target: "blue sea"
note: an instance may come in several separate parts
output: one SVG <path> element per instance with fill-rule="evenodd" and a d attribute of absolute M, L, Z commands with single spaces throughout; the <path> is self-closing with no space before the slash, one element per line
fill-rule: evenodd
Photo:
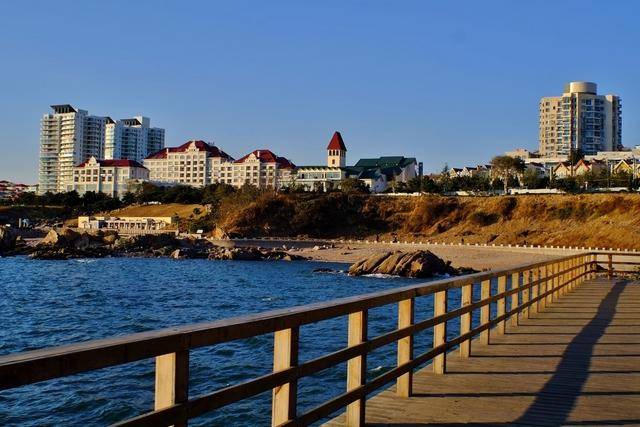
<path fill-rule="evenodd" d="M 345 271 L 348 265 L 311 262 L 257 262 L 123 258 L 85 259 L 62 261 L 40 261 L 16 257 L 0 259 L 0 355 L 190 323 L 201 322 L 383 290 L 421 282 L 414 279 L 379 277 L 350 277 L 343 273 L 317 273 L 312 270 L 322 267 Z M 153 409 L 154 383 L 154 360 L 150 359 L 0 392 L 0 426 L 104 426 Z M 270 372 L 272 368 L 273 335 L 269 334 L 244 340 L 193 350 L 190 361 L 190 396 L 196 396 Z M 252 399 L 231 405 L 190 421 L 193 426 L 270 425 L 271 393 L 264 393 Z M 301 327 L 300 360 L 305 361 L 339 349 L 346 345 L 346 316 Z M 304 412 L 345 391 L 346 371 L 343 364 L 300 381 L 298 395 L 298 412 Z M 373 337 L 396 328 L 397 321 L 396 306 L 388 306 L 369 311 L 369 336 Z M 376 350 L 367 360 L 368 374 L 372 378 L 394 367 L 396 355 L 394 344 Z M 431 297 L 419 298 L 416 308 L 417 321 L 433 315 Z M 431 348 L 431 329 L 416 336 L 417 353 Z M 457 335 L 457 326 L 453 321 L 448 332 L 449 337 Z M 457 307 L 460 298 L 451 294 L 450 304 Z"/>

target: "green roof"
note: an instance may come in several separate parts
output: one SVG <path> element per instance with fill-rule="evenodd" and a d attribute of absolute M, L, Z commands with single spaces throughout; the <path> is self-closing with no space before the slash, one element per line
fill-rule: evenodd
<path fill-rule="evenodd" d="M 416 163 L 416 158 L 406 158 L 402 156 L 382 156 L 384 157 L 377 158 L 361 159 L 356 163 L 355 167 L 372 168 L 385 168 L 406 167 L 412 163 Z"/>

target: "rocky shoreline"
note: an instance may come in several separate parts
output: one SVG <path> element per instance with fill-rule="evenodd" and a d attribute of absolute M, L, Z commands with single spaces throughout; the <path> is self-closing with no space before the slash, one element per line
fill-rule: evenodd
<path fill-rule="evenodd" d="M 282 260 L 287 261 L 306 260 L 307 258 L 278 249 L 268 249 L 256 247 L 247 248 L 219 246 L 205 239 L 187 238 L 179 238 L 171 234 L 120 236 L 116 231 L 88 230 L 77 231 L 69 228 L 51 229 L 44 239 L 34 246 L 28 246 L 11 228 L 4 227 L 0 229 L 0 256 L 26 255 L 33 259 L 46 260 L 62 260 L 80 258 L 126 257 L 167 257 L 175 259 L 245 260 L 249 261 L 268 260 Z"/>

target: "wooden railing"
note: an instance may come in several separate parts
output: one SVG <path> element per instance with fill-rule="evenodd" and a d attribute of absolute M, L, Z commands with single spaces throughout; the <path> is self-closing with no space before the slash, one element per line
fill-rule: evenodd
<path fill-rule="evenodd" d="M 504 333 L 507 320 L 516 326 L 519 320 L 544 308 L 602 269 L 613 276 L 613 265 L 619 264 L 631 268 L 639 263 L 628 260 L 629 254 L 583 253 L 508 269 L 480 273 L 314 304 L 228 319 L 26 352 L 0 357 L 0 390 L 155 357 L 156 365 L 154 410 L 118 424 L 124 426 L 186 425 L 189 419 L 272 389 L 272 425 L 306 425 L 324 418 L 346 407 L 347 426 L 363 425 L 366 396 L 395 380 L 397 395 L 406 397 L 412 394 L 412 373 L 417 367 L 431 361 L 434 373 L 446 374 L 447 352 L 457 347 L 462 357 L 471 356 L 471 340 L 478 335 L 482 343 L 489 343 L 491 335 Z M 259 377 L 196 397 L 188 396 L 190 350 L 270 333 L 274 333 L 273 372 Z M 348 315 L 348 347 L 299 364 L 298 349 L 300 326 Z M 300 379 L 346 362 L 347 366 L 346 392 L 304 413 L 297 411 L 297 384 Z M 398 323 L 396 330 L 374 337 L 368 337 L 367 319 L 369 309 L 397 303 Z M 397 343 L 397 366 L 367 382 L 367 355 L 376 348 Z M 415 300 L 433 294 L 434 316 L 415 323 L 414 314 Z M 414 340 L 417 333 L 433 327 L 433 346 L 422 354 L 414 355 Z M 460 319 L 460 334 L 452 339 L 447 339 L 447 320 Z M 459 288 L 459 308 L 446 311 L 454 303 L 451 291 Z M 472 315 L 475 310 L 480 311 L 480 325 L 473 327 Z M 473 301 L 473 287 L 480 287 L 480 300 Z M 495 317 L 491 317 L 491 304 L 496 306 Z M 496 293 L 492 294 L 492 281 L 497 282 Z M 616 262 L 618 255 L 626 258 Z"/>

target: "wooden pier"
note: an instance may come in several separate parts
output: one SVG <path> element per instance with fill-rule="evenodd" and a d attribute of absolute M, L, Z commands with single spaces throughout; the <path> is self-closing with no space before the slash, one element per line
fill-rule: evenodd
<path fill-rule="evenodd" d="M 490 271 L 299 307 L 9 355 L 0 356 L 0 390 L 155 357 L 155 402 L 153 410 L 117 424 L 131 426 L 184 426 L 192 418 L 267 391 L 272 391 L 272 426 L 310 425 L 341 413 L 330 425 L 360 426 L 365 424 L 407 426 L 472 424 L 575 425 L 640 424 L 640 284 L 632 279 L 639 264 L 636 253 L 612 252 L 586 252 L 502 270 Z M 199 396 L 189 396 L 189 358 L 191 349 L 272 333 L 274 344 L 272 373 Z M 348 325 L 348 347 L 301 363 L 297 353 L 301 326 L 344 315 Z M 344 393 L 302 414 L 297 405 L 298 380 L 343 363 L 348 367 Z M 397 311 L 397 328 L 378 336 L 368 336 L 368 310 L 392 304 Z M 387 344 L 397 348 L 397 366 L 374 378 L 367 378 L 367 354 Z M 434 316 L 416 322 L 415 300 L 433 298 Z M 416 333 L 432 328 L 434 340 L 424 353 L 415 354 Z M 447 334 L 447 321 L 459 320 L 458 336 Z M 480 323 L 471 321 L 477 311 Z"/>
<path fill-rule="evenodd" d="M 430 366 L 414 374 L 412 397 L 399 397 L 393 389 L 386 390 L 366 402 L 366 425 L 412 426 L 499 425 L 555 426 L 562 425 L 640 425 L 640 282 L 621 279 L 598 278 L 585 283 L 544 310 L 531 315 L 529 319 L 521 319 L 518 326 L 506 325 L 506 333 L 492 335 L 489 346 L 476 339 L 471 345 L 471 358 L 462 358 L 456 354 L 449 354 L 445 375 L 435 374 Z M 344 426 L 344 415 L 329 422 L 328 426 Z"/>

